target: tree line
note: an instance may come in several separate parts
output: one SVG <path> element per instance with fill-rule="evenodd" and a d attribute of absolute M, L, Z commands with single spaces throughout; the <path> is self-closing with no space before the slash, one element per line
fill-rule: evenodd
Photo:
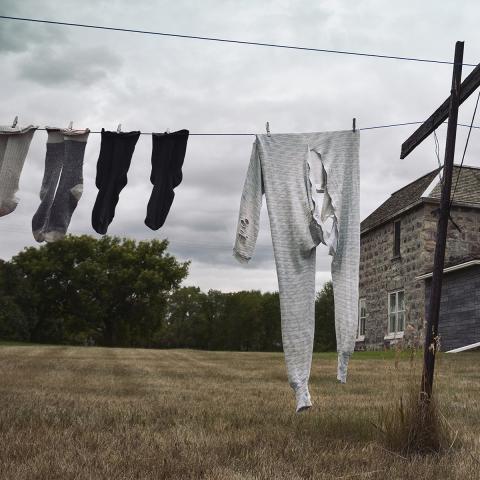
<path fill-rule="evenodd" d="M 188 274 L 189 262 L 181 262 L 167 252 L 168 240 L 137 241 L 107 236 L 97 239 L 84 235 L 67 237 L 61 241 L 24 249 L 9 261 L 0 260 L 0 339 L 42 343 L 80 345 L 91 344 L 116 347 L 173 348 L 192 348 L 217 350 L 270 351 L 282 350 L 279 292 L 242 291 L 229 293 L 212 290 L 205 293 L 197 287 L 181 287 Z M 314 347 L 316 351 L 335 350 L 333 291 L 331 282 L 327 282 L 316 298 L 316 323 Z"/>

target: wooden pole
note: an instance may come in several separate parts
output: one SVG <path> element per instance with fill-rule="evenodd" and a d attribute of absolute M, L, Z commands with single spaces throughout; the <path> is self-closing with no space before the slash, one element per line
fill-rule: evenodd
<path fill-rule="evenodd" d="M 427 400 L 432 396 L 433 384 L 435 361 L 437 350 L 438 328 L 443 273 L 448 222 L 449 218 L 450 202 L 453 169 L 457 126 L 458 112 L 460 101 L 460 95 L 464 42 L 456 41 L 451 92 L 449 104 L 448 122 L 444 164 L 443 183 L 440 202 L 433 271 L 430 294 L 430 298 L 425 336 L 424 361 L 422 379 L 422 393 Z"/>
<path fill-rule="evenodd" d="M 442 104 L 402 145 L 400 158 L 403 159 L 410 153 L 426 138 L 448 118 L 450 106 L 450 96 Z M 480 85 L 480 63 L 465 79 L 461 85 L 459 102 L 460 106 Z"/>

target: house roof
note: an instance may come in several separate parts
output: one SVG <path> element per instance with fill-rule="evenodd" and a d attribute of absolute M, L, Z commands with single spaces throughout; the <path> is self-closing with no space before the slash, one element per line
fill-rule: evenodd
<path fill-rule="evenodd" d="M 381 225 L 402 213 L 426 201 L 431 201 L 438 202 L 440 198 L 441 188 L 438 176 L 439 168 L 437 168 L 391 194 L 389 198 L 361 222 L 361 232 L 363 233 L 376 227 Z M 452 194 L 460 171 L 461 172 L 456 191 L 454 204 L 460 205 L 464 204 L 471 206 L 480 208 L 480 167 L 463 166 L 461 170 L 459 165 L 454 165 L 452 181 Z"/>

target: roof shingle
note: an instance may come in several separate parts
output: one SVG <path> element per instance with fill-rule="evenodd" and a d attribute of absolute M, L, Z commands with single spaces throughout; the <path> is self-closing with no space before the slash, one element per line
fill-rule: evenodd
<path fill-rule="evenodd" d="M 407 210 L 424 201 L 421 196 L 438 174 L 439 169 L 437 168 L 393 193 L 387 200 L 361 222 L 361 231 L 362 233 L 382 224 L 393 217 L 398 213 Z M 460 169 L 459 165 L 454 166 L 452 189 L 452 194 L 460 172 L 460 176 L 454 198 L 456 202 L 463 203 L 467 203 L 480 208 L 480 168 L 476 167 L 464 166 Z M 440 184 L 438 180 L 436 185 L 427 197 L 436 200 L 440 200 Z"/>

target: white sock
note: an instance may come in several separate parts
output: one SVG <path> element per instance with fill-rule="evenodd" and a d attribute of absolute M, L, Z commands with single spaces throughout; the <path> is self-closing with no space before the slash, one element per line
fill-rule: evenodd
<path fill-rule="evenodd" d="M 4 126 L 0 126 L 0 217 L 7 215 L 15 210 L 19 200 L 15 195 L 19 187 L 19 180 L 32 138 L 37 127 L 31 125 L 24 128 Z"/>

